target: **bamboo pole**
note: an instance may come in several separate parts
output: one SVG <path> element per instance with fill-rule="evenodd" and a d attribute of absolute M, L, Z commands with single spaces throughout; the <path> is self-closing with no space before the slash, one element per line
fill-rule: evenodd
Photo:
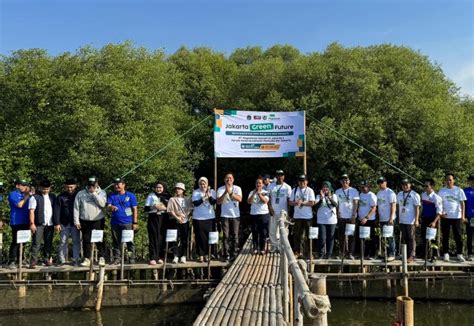
<path fill-rule="evenodd" d="M 311 280 L 311 289 L 313 294 L 318 295 L 322 295 L 326 296 L 327 295 L 326 284 L 326 275 L 322 274 L 312 274 L 310 278 Z M 327 313 L 325 312 L 317 315 L 315 319 L 313 321 L 312 325 L 319 326 L 326 326 L 328 325 L 327 318 Z"/>
<path fill-rule="evenodd" d="M 408 245 L 404 244 L 402 246 L 402 261 L 403 275 L 404 275 L 403 279 L 404 285 L 404 289 L 405 297 L 408 297 L 409 295 L 408 284 L 408 277 L 407 254 L 407 246 Z"/>
<path fill-rule="evenodd" d="M 410 298 L 406 296 L 400 296 L 398 297 L 397 298 L 397 311 L 396 316 L 397 322 L 404 326 L 413 326 L 414 324 L 414 301 Z"/>
<path fill-rule="evenodd" d="M 97 286 L 98 288 L 97 299 L 95 309 L 97 312 L 100 311 L 102 303 L 103 293 L 104 288 L 105 268 L 105 261 L 101 259 L 99 262 L 99 278 Z"/>

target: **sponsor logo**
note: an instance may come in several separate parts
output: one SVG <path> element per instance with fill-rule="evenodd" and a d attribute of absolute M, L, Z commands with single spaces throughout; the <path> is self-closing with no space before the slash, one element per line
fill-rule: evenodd
<path fill-rule="evenodd" d="M 261 120 L 261 116 L 257 115 L 254 115 L 253 118 L 255 120 Z"/>
<path fill-rule="evenodd" d="M 263 120 L 267 120 L 267 116 L 263 116 Z"/>
<path fill-rule="evenodd" d="M 247 120 L 251 120 L 252 118 L 252 116 L 251 115 L 247 115 Z"/>

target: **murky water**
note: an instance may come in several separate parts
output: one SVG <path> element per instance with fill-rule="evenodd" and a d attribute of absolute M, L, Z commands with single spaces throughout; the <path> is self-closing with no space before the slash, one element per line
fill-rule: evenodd
<path fill-rule="evenodd" d="M 141 307 L 105 308 L 99 315 L 90 310 L 72 310 L 5 314 L 0 316 L 0 326 L 21 325 L 92 325 L 96 326 L 103 325 L 119 326 L 124 325 L 153 325 L 174 326 L 191 325 L 203 306 L 198 304 L 183 304 L 176 305 Z M 396 310 L 395 302 L 379 301 L 349 300 L 331 299 L 332 311 L 328 316 L 329 325 L 362 326 L 372 326 L 392 325 Z M 474 304 L 462 303 L 434 302 L 426 302 L 416 301 L 415 306 L 415 326 L 474 326 Z"/>

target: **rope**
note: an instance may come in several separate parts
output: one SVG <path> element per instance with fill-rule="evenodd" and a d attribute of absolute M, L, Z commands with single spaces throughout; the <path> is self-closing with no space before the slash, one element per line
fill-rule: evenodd
<path fill-rule="evenodd" d="M 422 185 L 424 183 L 404 171 L 399 168 L 382 157 L 378 155 L 372 151 L 366 148 L 350 138 L 346 136 L 332 127 L 324 123 L 307 112 L 307 115 L 311 118 L 318 123 L 322 125 L 326 128 L 342 137 L 349 142 L 365 151 L 397 171 L 407 176 L 411 179 Z M 318 127 L 321 128 L 322 130 L 322 127 Z"/>
<path fill-rule="evenodd" d="M 166 144 L 166 145 L 155 152 L 149 156 L 147 158 L 131 169 L 124 174 L 120 176 L 120 178 L 124 178 L 125 177 L 145 164 L 152 159 L 157 155 L 166 149 L 180 139 L 196 128 L 210 118 L 214 116 L 214 114 L 210 114 L 206 116 L 206 117 L 195 124 L 183 133 L 179 135 Z M 107 186 L 107 187 L 103 189 L 104 191 L 111 187 L 114 184 L 112 183 Z"/>

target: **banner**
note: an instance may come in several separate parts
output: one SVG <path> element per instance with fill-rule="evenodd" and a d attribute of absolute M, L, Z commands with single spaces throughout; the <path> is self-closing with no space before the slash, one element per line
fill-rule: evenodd
<path fill-rule="evenodd" d="M 219 158 L 272 157 L 303 157 L 305 152 L 305 116 L 303 111 L 297 112 L 262 112 L 230 110 L 215 110 L 214 137 L 214 147 L 215 157 Z"/>

